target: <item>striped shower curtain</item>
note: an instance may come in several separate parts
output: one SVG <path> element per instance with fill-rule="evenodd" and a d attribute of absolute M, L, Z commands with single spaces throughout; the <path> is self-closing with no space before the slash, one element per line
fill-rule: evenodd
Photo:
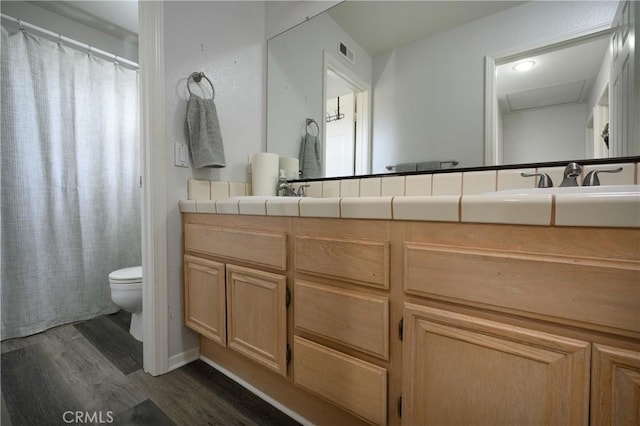
<path fill-rule="evenodd" d="M 111 301 L 108 274 L 115 269 L 141 264 L 141 251 L 137 72 L 47 39 L 37 37 L 25 31 L 10 32 L 3 25 L 0 81 L 1 95 L 0 183 L 1 245 L 1 340 L 29 335 L 58 325 L 117 311 Z"/>

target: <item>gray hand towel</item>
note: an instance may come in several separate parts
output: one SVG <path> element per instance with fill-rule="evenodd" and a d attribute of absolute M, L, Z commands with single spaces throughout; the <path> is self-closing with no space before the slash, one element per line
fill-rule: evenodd
<path fill-rule="evenodd" d="M 189 99 L 187 109 L 187 119 L 191 157 L 195 168 L 209 167 L 220 168 L 226 166 L 223 142 L 221 133 L 215 104 L 213 99 L 204 99 L 192 94 Z"/>
<path fill-rule="evenodd" d="M 301 144 L 300 159 L 299 157 L 301 173 L 301 178 L 314 178 L 323 176 L 321 161 L 321 147 L 319 138 L 307 132 L 302 138 Z"/>

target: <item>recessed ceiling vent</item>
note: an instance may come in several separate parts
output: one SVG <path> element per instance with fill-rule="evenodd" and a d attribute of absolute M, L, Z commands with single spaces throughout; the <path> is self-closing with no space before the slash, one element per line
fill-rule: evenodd
<path fill-rule="evenodd" d="M 340 41 L 339 40 L 338 46 L 338 50 L 339 54 L 352 64 L 354 64 L 354 54 L 351 48 L 347 46 L 344 42 Z"/>

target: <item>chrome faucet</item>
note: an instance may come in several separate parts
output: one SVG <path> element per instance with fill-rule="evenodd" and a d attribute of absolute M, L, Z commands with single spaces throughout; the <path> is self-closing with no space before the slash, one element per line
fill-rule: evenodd
<path fill-rule="evenodd" d="M 564 178 L 559 187 L 566 187 L 579 186 L 577 179 L 581 174 L 583 168 L 578 164 L 574 162 L 570 162 L 565 168 L 564 173 Z"/>
<path fill-rule="evenodd" d="M 522 172 L 521 175 L 523 177 L 540 177 L 540 178 L 537 185 L 538 188 L 546 188 L 553 187 L 553 183 L 552 180 L 548 174 L 544 173 L 528 173 Z"/>
<path fill-rule="evenodd" d="M 600 186 L 600 181 L 598 177 L 598 173 L 617 173 L 622 171 L 624 169 L 621 167 L 614 169 L 607 169 L 593 170 L 588 172 L 584 179 L 582 183 L 583 186 Z"/>
<path fill-rule="evenodd" d="M 293 197 L 304 197 L 306 196 L 305 192 L 305 188 L 309 187 L 309 184 L 303 184 L 298 187 L 297 192 L 294 188 L 292 183 L 284 182 L 278 186 L 278 194 L 282 196 Z"/>

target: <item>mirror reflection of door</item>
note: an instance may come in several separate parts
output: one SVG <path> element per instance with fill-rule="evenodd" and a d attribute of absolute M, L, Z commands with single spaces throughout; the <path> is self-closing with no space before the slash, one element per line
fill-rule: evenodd
<path fill-rule="evenodd" d="M 564 43 L 542 51 L 526 53 L 498 64 L 496 68 L 496 91 L 498 107 L 497 125 L 499 142 L 502 146 L 502 164 L 552 161 L 558 158 L 605 158 L 610 156 L 609 150 L 601 134 L 609 120 L 608 98 L 610 65 L 609 42 L 610 34 L 606 33 L 599 37 L 587 37 Z"/>
<path fill-rule="evenodd" d="M 368 90 L 362 88 L 347 75 L 332 68 L 331 65 L 326 65 L 325 105 L 324 158 L 324 177 L 332 177 L 368 173 L 369 164 L 368 153 L 369 139 L 368 135 L 367 112 L 368 106 L 367 102 Z"/>

